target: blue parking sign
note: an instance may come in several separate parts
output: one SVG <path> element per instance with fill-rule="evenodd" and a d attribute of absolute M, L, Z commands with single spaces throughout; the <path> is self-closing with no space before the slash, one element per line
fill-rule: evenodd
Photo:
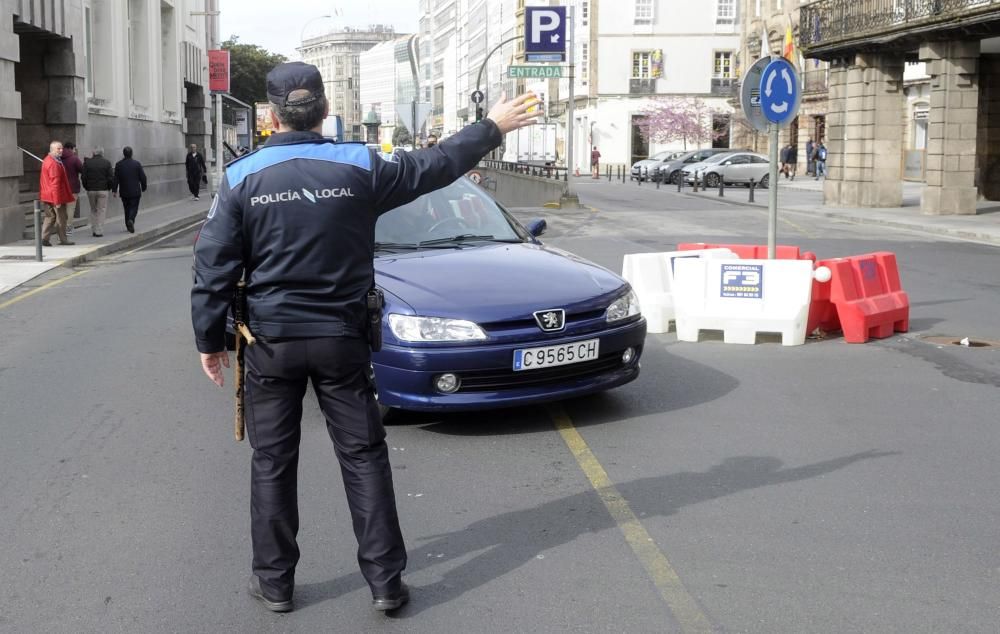
<path fill-rule="evenodd" d="M 537 54 L 558 55 L 562 58 L 566 51 L 566 6 L 530 6 L 525 8 L 525 51 L 527 55 Z"/>

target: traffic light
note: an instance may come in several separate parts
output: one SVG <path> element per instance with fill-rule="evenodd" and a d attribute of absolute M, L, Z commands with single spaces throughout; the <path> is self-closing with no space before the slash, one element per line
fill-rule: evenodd
<path fill-rule="evenodd" d="M 476 107 L 475 118 L 476 116 L 475 121 L 477 122 L 481 121 L 484 117 L 484 111 L 482 107 L 482 106 L 477 105 Z"/>

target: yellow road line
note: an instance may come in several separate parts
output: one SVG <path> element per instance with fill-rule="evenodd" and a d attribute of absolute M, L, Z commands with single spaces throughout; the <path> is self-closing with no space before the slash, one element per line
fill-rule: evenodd
<path fill-rule="evenodd" d="M 53 287 L 89 272 L 91 269 L 87 269 L 75 272 L 63 278 L 58 279 L 43 285 L 0 304 L 0 310 L 1 310 L 18 302 Z"/>
<path fill-rule="evenodd" d="M 694 599 L 684 587 L 679 577 L 611 480 L 563 409 L 557 405 L 551 405 L 546 408 L 558 431 L 624 536 L 627 542 L 657 588 L 684 632 L 688 634 L 708 633 L 713 631 L 711 624 Z"/>

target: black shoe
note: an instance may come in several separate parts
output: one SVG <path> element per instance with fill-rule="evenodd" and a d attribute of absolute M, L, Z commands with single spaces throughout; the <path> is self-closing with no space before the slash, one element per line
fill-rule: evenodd
<path fill-rule="evenodd" d="M 64 241 L 59 243 L 62 246 L 68 246 L 75 245 L 76 243 L 72 241 Z"/>
<path fill-rule="evenodd" d="M 92 236 L 95 237 L 103 237 L 103 234 L 96 233 L 92 233 Z"/>
<path fill-rule="evenodd" d="M 398 609 L 409 601 L 410 597 L 409 588 L 405 583 L 401 583 L 399 591 L 393 595 L 383 596 L 373 596 L 373 608 L 378 611 L 390 611 Z"/>
<path fill-rule="evenodd" d="M 293 604 L 292 599 L 284 600 L 274 600 L 270 599 L 265 596 L 261 587 L 259 578 L 255 575 L 251 575 L 248 590 L 250 596 L 256 599 L 270 611 L 281 613 L 293 611 Z"/>
<path fill-rule="evenodd" d="M 47 247 L 51 247 L 52 245 L 50 241 L 48 240 L 43 240 L 42 243 L 43 246 Z"/>
<path fill-rule="evenodd" d="M 126 223 L 126 228 L 129 233 L 135 233 L 134 225 L 131 221 Z"/>

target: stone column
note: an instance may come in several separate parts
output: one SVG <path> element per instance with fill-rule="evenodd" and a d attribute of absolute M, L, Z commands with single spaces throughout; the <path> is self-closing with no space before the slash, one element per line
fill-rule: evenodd
<path fill-rule="evenodd" d="M 854 58 L 831 69 L 830 106 L 827 127 L 829 140 L 827 166 L 831 177 L 824 186 L 825 202 L 834 205 L 856 207 L 897 207 L 902 205 L 902 119 L 905 101 L 902 89 L 903 57 L 891 54 L 858 53 Z"/>
<path fill-rule="evenodd" d="M 980 41 L 931 41 L 920 46 L 920 60 L 927 63 L 927 72 L 931 77 L 931 106 L 929 116 L 926 175 L 926 184 L 922 192 L 921 209 L 926 214 L 975 214 L 977 195 L 975 180 L 979 97 L 978 66 L 980 51 Z"/>
<path fill-rule="evenodd" d="M 25 218 L 24 211 L 19 204 L 19 180 L 23 173 L 23 161 L 18 146 L 17 124 L 22 114 L 20 93 L 15 90 L 15 64 L 20 61 L 19 44 L 19 37 L 13 30 L 13 20 L 12 13 L 6 2 L 0 5 L 0 244 L 20 240 L 25 226 Z"/>

